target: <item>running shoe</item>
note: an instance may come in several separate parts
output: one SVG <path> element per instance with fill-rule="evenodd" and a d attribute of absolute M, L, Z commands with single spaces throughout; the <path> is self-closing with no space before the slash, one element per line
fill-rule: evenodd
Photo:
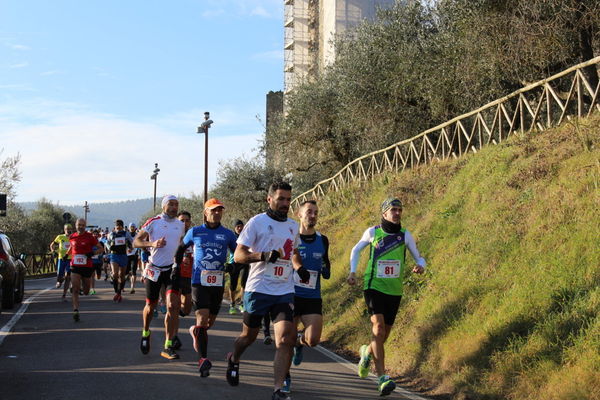
<path fill-rule="evenodd" d="M 172 338 L 173 347 L 176 351 L 182 347 L 182 343 L 178 337 L 179 336 L 176 336 Z"/>
<path fill-rule="evenodd" d="M 79 322 L 80 320 L 80 315 L 78 310 L 75 310 L 73 313 L 73 318 L 75 322 Z"/>
<path fill-rule="evenodd" d="M 97 292 L 93 289 L 90 289 L 89 294 L 90 295 L 95 295 L 96 293 Z"/>
<path fill-rule="evenodd" d="M 239 304 L 237 307 L 237 309 L 238 309 L 240 313 L 244 313 L 245 309 L 243 304 Z"/>
<path fill-rule="evenodd" d="M 395 382 L 391 379 L 389 375 L 382 375 L 379 379 L 378 385 L 378 389 L 380 393 L 380 396 L 386 396 L 390 394 L 396 387 L 396 386 Z"/>
<path fill-rule="evenodd" d="M 270 345 L 274 342 L 273 341 L 270 335 L 266 335 L 264 338 L 263 343 L 266 345 Z"/>
<path fill-rule="evenodd" d="M 360 378 L 364 378 L 368 377 L 370 370 L 370 364 L 371 358 L 368 352 L 368 345 L 361 345 L 359 352 L 360 356 L 360 360 L 358 364 L 358 374 Z"/>
<path fill-rule="evenodd" d="M 287 373 L 283 383 L 283 385 L 281 389 L 281 392 L 286 393 L 290 393 L 291 391 L 291 382 L 292 384 L 291 375 L 288 373 Z"/>
<path fill-rule="evenodd" d="M 201 377 L 208 377 L 210 374 L 210 369 L 212 366 L 212 364 L 208 358 L 200 358 L 199 363 L 199 372 Z"/>
<path fill-rule="evenodd" d="M 58 282 L 57 280 L 55 287 L 57 289 L 61 287 L 62 286 L 62 282 Z"/>
<path fill-rule="evenodd" d="M 161 356 L 170 360 L 179 359 L 179 356 L 172 347 L 168 347 L 168 348 L 163 349 L 161 353 Z"/>
<path fill-rule="evenodd" d="M 64 302 L 68 301 L 66 300 L 66 296 L 64 293 L 61 297 L 63 302 Z"/>
<path fill-rule="evenodd" d="M 294 365 L 296 366 L 300 365 L 303 359 L 303 345 L 297 345 L 299 346 L 294 346 L 294 351 L 292 360 Z"/>
<path fill-rule="evenodd" d="M 122 296 L 119 292 L 118 296 L 117 301 L 118 302 L 120 303 L 122 300 Z"/>
<path fill-rule="evenodd" d="M 130 292 L 130 294 L 135 294 L 135 289 L 131 289 Z"/>
<path fill-rule="evenodd" d="M 117 294 L 116 292 L 114 296 L 113 295 L 113 300 L 114 302 L 118 302 L 119 296 L 118 292 Z"/>
<path fill-rule="evenodd" d="M 179 312 L 179 316 L 182 318 L 184 318 L 186 315 L 180 308 Z"/>
<path fill-rule="evenodd" d="M 228 311 L 230 315 L 236 314 L 238 310 L 232 305 L 229 306 L 229 311 Z"/>
<path fill-rule="evenodd" d="M 142 353 L 144 354 L 148 354 L 150 349 L 150 335 L 146 337 L 142 337 L 141 342 L 140 348 Z"/>
<path fill-rule="evenodd" d="M 291 400 L 291 397 L 287 394 L 283 392 L 279 388 L 277 391 L 273 392 L 272 396 L 272 400 Z"/>
<path fill-rule="evenodd" d="M 227 354 L 226 359 L 227 363 L 226 378 L 228 383 L 232 386 L 237 386 L 239 383 L 239 363 L 235 363 L 231 360 L 232 356 L 231 352 Z"/>
<path fill-rule="evenodd" d="M 194 325 L 189 327 L 189 332 L 192 337 L 193 341 L 193 347 L 196 352 L 199 353 L 199 344 L 197 338 L 197 327 Z"/>

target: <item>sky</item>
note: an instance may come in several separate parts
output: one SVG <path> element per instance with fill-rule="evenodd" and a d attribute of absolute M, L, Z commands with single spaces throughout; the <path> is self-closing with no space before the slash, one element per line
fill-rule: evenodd
<path fill-rule="evenodd" d="M 209 132 L 209 186 L 216 182 L 219 164 L 238 157 L 250 158 L 255 155 L 264 131 L 266 93 L 283 88 L 283 0 L 51 0 L 0 0 L 0 142 L 1 158 L 20 154 L 22 179 L 17 188 L 17 201 L 36 201 L 43 197 L 63 205 L 145 198 L 153 196 L 153 183 L 150 179 L 155 162 L 159 164 L 158 195 L 202 193 L 204 178 L 204 135 L 195 134 L 206 110 L 214 122 Z"/>

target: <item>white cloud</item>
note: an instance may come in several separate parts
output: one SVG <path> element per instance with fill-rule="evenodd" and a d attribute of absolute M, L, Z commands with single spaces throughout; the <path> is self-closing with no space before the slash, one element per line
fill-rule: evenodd
<path fill-rule="evenodd" d="M 45 71 L 39 74 L 42 76 L 49 76 L 61 74 L 64 72 L 60 70 L 47 70 L 49 71 Z"/>
<path fill-rule="evenodd" d="M 27 104 L 0 106 L 0 114 L 8 111 L 0 121 L 0 139 L 6 155 L 21 153 L 22 182 L 17 187 L 18 201 L 34 201 L 43 196 L 64 205 L 86 201 L 125 200 L 152 196 L 153 185 L 149 177 L 156 161 L 159 165 L 158 193 L 188 194 L 192 192 L 201 193 L 203 188 L 204 136 L 190 133 L 181 134 L 164 123 L 128 121 L 115 116 L 91 112 L 82 106 L 38 100 Z M 209 186 L 216 181 L 216 171 L 220 161 L 253 154 L 252 150 L 257 147 L 260 134 L 248 134 L 220 135 L 215 128 L 215 134 L 209 135 Z"/>
<path fill-rule="evenodd" d="M 271 16 L 271 14 L 261 6 L 257 6 L 259 7 L 256 7 L 250 11 L 250 16 L 254 16 L 269 17 Z"/>
<path fill-rule="evenodd" d="M 31 48 L 29 47 L 24 45 L 18 44 L 8 44 L 8 47 L 15 50 L 28 50 Z"/>
<path fill-rule="evenodd" d="M 29 66 L 29 63 L 27 62 L 22 62 L 20 63 L 14 64 L 9 66 L 10 69 L 16 69 L 23 68 Z"/>

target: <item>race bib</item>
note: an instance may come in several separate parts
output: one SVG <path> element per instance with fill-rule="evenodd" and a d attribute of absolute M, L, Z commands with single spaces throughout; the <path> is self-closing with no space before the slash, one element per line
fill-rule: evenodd
<path fill-rule="evenodd" d="M 317 280 L 318 276 L 318 272 L 317 271 L 309 270 L 310 276 L 308 283 L 302 283 L 298 274 L 294 274 L 293 279 L 294 277 L 294 282 L 295 286 L 297 286 L 309 289 L 316 289 Z"/>
<path fill-rule="evenodd" d="M 116 237 L 114 240 L 115 246 L 121 246 L 126 244 L 126 238 L 124 237 Z"/>
<path fill-rule="evenodd" d="M 223 275 L 224 277 L 223 271 L 219 270 L 201 270 L 201 282 L 202 286 L 223 286 Z"/>
<path fill-rule="evenodd" d="M 292 262 L 289 260 L 278 259 L 273 263 L 267 263 L 266 266 L 265 277 L 270 280 L 282 282 L 287 281 L 293 269 L 292 266 Z"/>
<path fill-rule="evenodd" d="M 74 266 L 82 266 L 87 265 L 87 255 L 77 254 L 73 256 L 72 262 Z"/>
<path fill-rule="evenodd" d="M 398 278 L 400 271 L 400 260 L 377 260 L 377 278 Z"/>
<path fill-rule="evenodd" d="M 145 269 L 143 275 L 145 278 L 149 279 L 154 282 L 157 282 L 161 273 L 160 269 L 155 267 L 152 265 L 148 265 Z"/>

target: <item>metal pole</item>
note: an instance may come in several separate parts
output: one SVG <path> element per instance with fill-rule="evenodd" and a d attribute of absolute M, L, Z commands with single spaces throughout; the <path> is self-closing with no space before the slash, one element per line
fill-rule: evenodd
<path fill-rule="evenodd" d="M 205 130 L 205 156 L 204 177 L 204 203 L 208 200 L 207 195 L 208 197 L 208 143 L 208 127 L 206 127 Z"/>
<path fill-rule="evenodd" d="M 84 218 L 87 224 L 87 216 L 89 208 L 88 205 L 87 201 L 86 200 L 83 209 L 84 207 Z"/>
<path fill-rule="evenodd" d="M 155 176 L 154 181 L 154 188 L 153 205 L 153 210 L 156 211 L 156 201 L 157 183 L 157 176 Z"/>

